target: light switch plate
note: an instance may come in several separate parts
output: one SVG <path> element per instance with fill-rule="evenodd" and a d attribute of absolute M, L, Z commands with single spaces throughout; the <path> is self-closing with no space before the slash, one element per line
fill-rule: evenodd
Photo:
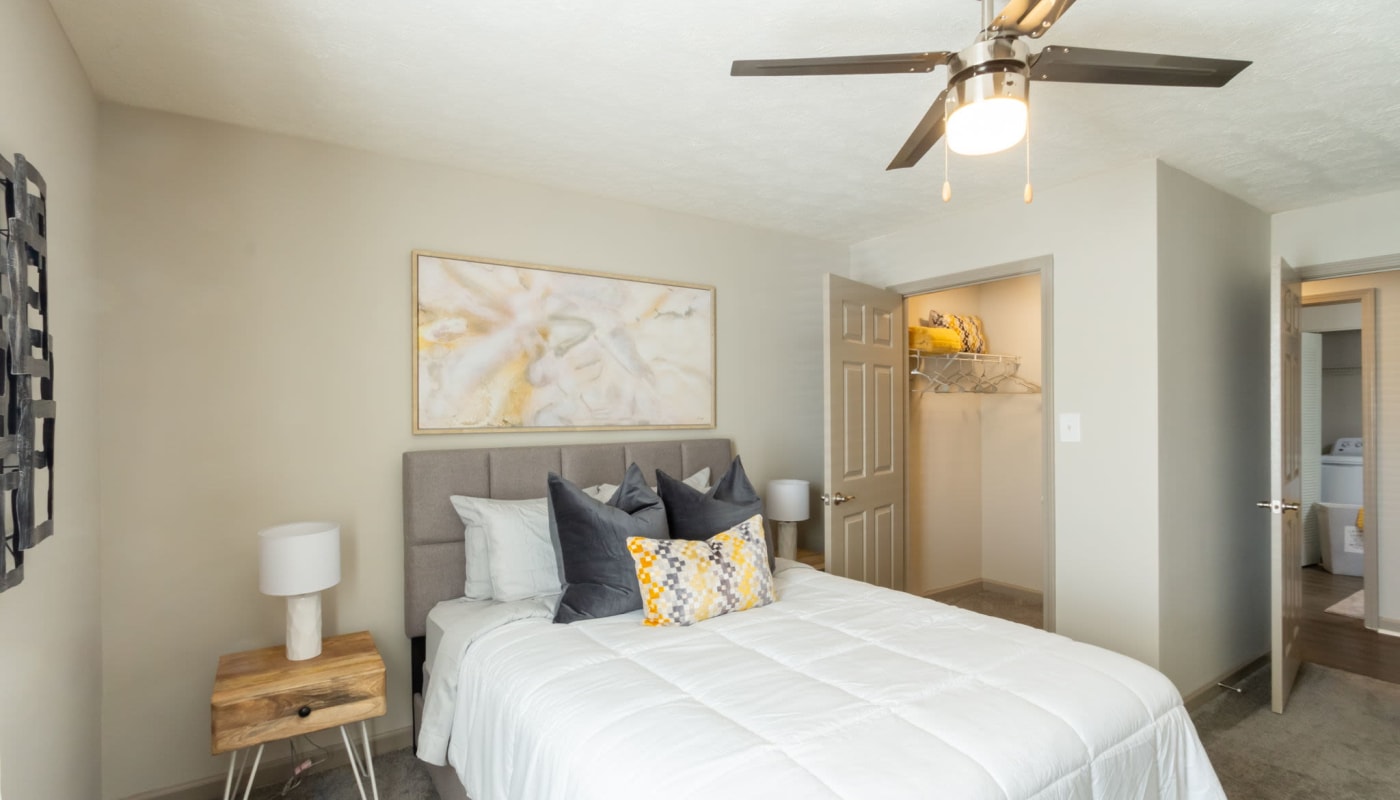
<path fill-rule="evenodd" d="M 1081 421 L 1079 413 L 1059 413 L 1059 442 L 1081 442 Z"/>

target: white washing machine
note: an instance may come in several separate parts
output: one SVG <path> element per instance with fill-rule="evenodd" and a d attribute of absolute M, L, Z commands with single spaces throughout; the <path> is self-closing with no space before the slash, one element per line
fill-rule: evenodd
<path fill-rule="evenodd" d="M 1330 454 L 1321 456 L 1321 474 L 1320 501 L 1325 502 L 1358 505 L 1363 505 L 1362 475 L 1363 467 L 1363 451 L 1361 438 L 1341 438 L 1336 441 Z"/>

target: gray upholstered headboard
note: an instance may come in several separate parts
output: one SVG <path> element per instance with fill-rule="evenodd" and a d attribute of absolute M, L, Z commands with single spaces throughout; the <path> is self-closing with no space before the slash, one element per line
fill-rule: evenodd
<path fill-rule="evenodd" d="M 500 499 L 522 499 L 546 496 L 546 474 L 552 471 L 580 486 L 619 482 L 629 464 L 636 462 L 653 485 L 657 467 L 679 478 L 709 466 L 715 479 L 725 472 L 733 456 L 729 439 L 690 439 L 654 442 L 415 451 L 403 453 L 404 506 L 405 628 L 409 638 L 425 636 L 427 613 L 439 602 L 459 597 L 464 593 L 465 555 L 463 527 L 448 498 L 453 494 Z"/>

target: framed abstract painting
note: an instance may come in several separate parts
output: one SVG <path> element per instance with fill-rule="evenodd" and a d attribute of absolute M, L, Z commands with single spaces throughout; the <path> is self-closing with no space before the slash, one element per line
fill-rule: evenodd
<path fill-rule="evenodd" d="M 715 428 L 715 287 L 421 251 L 412 252 L 414 349 L 413 432 L 417 434 L 518 431 Z"/>

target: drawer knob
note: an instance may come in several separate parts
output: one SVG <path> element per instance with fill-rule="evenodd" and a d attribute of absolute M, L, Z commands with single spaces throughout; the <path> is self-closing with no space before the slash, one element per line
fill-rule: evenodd
<path fill-rule="evenodd" d="M 302 706 L 297 712 L 299 717 L 304 718 L 309 717 L 312 711 L 311 706 Z"/>

